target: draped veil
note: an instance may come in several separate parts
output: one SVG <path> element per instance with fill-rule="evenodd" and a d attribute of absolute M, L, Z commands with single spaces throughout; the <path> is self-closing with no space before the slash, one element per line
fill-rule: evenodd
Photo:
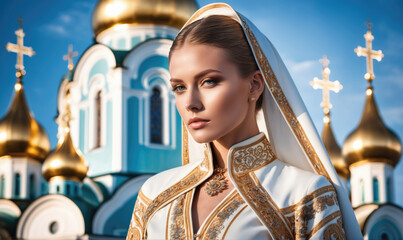
<path fill-rule="evenodd" d="M 310 171 L 324 176 L 332 183 L 336 190 L 338 200 L 342 214 L 344 229 L 348 239 L 361 239 L 362 235 L 348 197 L 344 189 L 321 141 L 292 79 L 278 53 L 269 40 L 255 27 L 253 23 L 226 4 L 222 3 L 208 5 L 198 10 L 188 21 L 185 26 L 199 19 L 212 15 L 222 15 L 229 16 L 235 20 L 241 25 L 259 68 L 265 80 L 265 89 L 263 93 L 263 107 L 258 113 L 258 123 L 260 131 L 266 134 L 279 160 L 304 170 Z M 204 158 L 204 146 L 194 141 L 183 124 L 182 137 L 183 141 L 182 148 L 182 160 L 183 164 L 200 160 Z"/>

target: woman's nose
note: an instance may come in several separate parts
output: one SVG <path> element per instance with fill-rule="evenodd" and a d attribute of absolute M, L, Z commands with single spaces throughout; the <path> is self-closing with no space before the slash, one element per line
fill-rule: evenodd
<path fill-rule="evenodd" d="M 189 91 L 189 96 L 185 104 L 185 107 L 187 111 L 197 112 L 201 110 L 202 110 L 203 106 L 202 101 L 201 103 L 200 97 L 198 93 L 194 91 L 190 92 Z"/>

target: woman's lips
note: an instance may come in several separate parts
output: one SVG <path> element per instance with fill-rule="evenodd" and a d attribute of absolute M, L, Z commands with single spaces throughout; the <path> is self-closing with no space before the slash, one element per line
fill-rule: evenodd
<path fill-rule="evenodd" d="M 200 129 L 204 127 L 208 124 L 209 120 L 198 118 L 191 118 L 188 123 L 188 126 L 195 130 Z"/>

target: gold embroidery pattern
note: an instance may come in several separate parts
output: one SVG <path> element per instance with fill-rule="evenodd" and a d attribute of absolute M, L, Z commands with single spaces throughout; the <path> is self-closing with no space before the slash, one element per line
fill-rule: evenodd
<path fill-rule="evenodd" d="M 316 231 L 325 225 L 320 225 L 321 223 L 314 227 L 311 233 L 307 234 L 309 221 L 321 216 L 317 214 L 319 214 L 326 210 L 329 207 L 333 206 L 338 205 L 336 194 L 333 186 L 329 185 L 318 189 L 306 196 L 298 203 L 282 209 L 281 210 L 284 215 L 288 215 L 287 218 L 290 223 L 296 239 L 301 239 L 306 238 L 311 235 L 314 230 Z M 327 216 L 325 219 L 329 218 Z M 342 225 L 339 226 L 342 228 Z M 309 203 L 309 205 L 305 205 Z"/>
<path fill-rule="evenodd" d="M 238 175 L 232 170 L 235 183 L 239 186 L 237 186 L 240 193 L 248 203 L 272 235 L 273 239 L 294 239 L 292 231 L 286 218 L 282 215 L 280 211 L 270 196 L 266 191 L 261 185 L 259 181 L 253 172 L 248 174 Z"/>
<path fill-rule="evenodd" d="M 329 192 L 335 192 L 335 190 L 333 186 L 332 185 L 328 185 L 328 186 L 323 187 L 316 190 L 311 193 L 303 198 L 301 201 L 296 204 L 290 206 L 282 209 L 281 210 L 284 215 L 287 215 L 296 211 L 297 211 L 297 209 L 303 205 L 304 205 L 313 200 L 313 199 L 322 195 Z"/>
<path fill-rule="evenodd" d="M 189 163 L 189 154 L 188 137 L 188 133 L 184 122 L 182 120 L 182 165 L 185 165 Z"/>
<path fill-rule="evenodd" d="M 143 227 L 144 221 L 144 216 L 146 209 L 146 205 L 143 200 L 140 194 L 141 190 L 140 191 L 138 197 L 136 201 L 131 221 L 126 240 L 140 240 L 145 233 L 142 231 L 144 231 Z"/>
<path fill-rule="evenodd" d="M 171 200 L 187 190 L 201 182 L 206 176 L 207 178 L 208 170 L 212 167 L 208 166 L 211 164 L 208 155 L 205 150 L 205 157 L 203 161 L 188 174 L 178 182 L 167 189 L 161 193 L 154 199 L 151 202 L 148 206 L 144 214 L 144 224 L 142 227 L 142 232 L 144 233 L 151 216 L 158 210 L 167 202 Z"/>
<path fill-rule="evenodd" d="M 294 112 L 290 106 L 272 69 L 267 59 L 253 33 L 243 18 L 240 15 L 240 19 L 242 20 L 244 28 L 251 45 L 253 49 L 259 65 L 266 82 L 270 90 L 282 112 L 288 123 L 304 150 L 312 164 L 312 165 L 317 173 L 324 176 L 331 182 L 330 178 L 327 172 L 303 129 L 301 125 L 296 117 Z"/>
<path fill-rule="evenodd" d="M 213 218 L 207 220 L 208 224 L 206 224 L 207 228 L 202 229 L 201 234 L 200 232 L 201 239 L 206 239 L 210 240 L 215 239 L 220 239 L 219 236 L 221 232 L 225 227 L 224 222 L 230 219 L 239 207 L 245 203 L 241 196 L 237 192 L 228 198 L 225 204 L 222 204 L 219 208 L 217 213 L 213 214 Z"/>
<path fill-rule="evenodd" d="M 267 138 L 263 135 L 257 142 L 241 147 L 234 149 L 232 161 L 233 161 L 233 167 L 236 174 L 244 174 L 256 170 L 261 167 L 267 165 L 275 159 L 275 155 L 271 149 Z"/>
<path fill-rule="evenodd" d="M 336 223 L 331 224 L 325 228 L 323 238 L 325 240 L 330 240 L 334 239 L 339 240 L 346 239 L 345 233 L 341 225 L 341 219 L 340 217 Z"/>
<path fill-rule="evenodd" d="M 326 229 L 325 227 L 324 237 L 326 240 L 326 234 L 330 234 L 332 235 L 335 233 L 332 231 L 337 231 L 336 237 L 337 236 L 341 236 L 341 239 L 346 239 L 344 231 L 342 227 L 341 213 L 339 210 L 325 217 L 321 222 L 317 224 L 307 236 L 308 236 L 308 239 L 312 238 L 312 236 L 325 226 L 330 222 L 337 218 L 337 224 L 339 229 L 340 227 L 340 230 L 331 230 L 331 229 L 326 232 L 327 227 Z"/>
<path fill-rule="evenodd" d="M 184 209 L 183 209 L 185 198 L 185 194 L 183 194 L 176 199 L 172 204 L 173 204 L 171 217 L 170 221 L 169 232 L 169 239 L 176 239 L 180 240 L 182 239 L 186 239 L 185 229 L 184 224 Z"/>

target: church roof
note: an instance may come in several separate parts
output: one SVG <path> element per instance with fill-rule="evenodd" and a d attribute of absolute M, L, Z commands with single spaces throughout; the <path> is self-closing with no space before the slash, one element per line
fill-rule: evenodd
<path fill-rule="evenodd" d="M 27 104 L 21 79 L 20 77 L 15 85 L 15 90 L 13 99 L 7 113 L 0 121 L 0 156 L 25 157 L 35 159 L 42 162 L 50 151 L 50 143 L 46 132 L 44 129 L 31 114 Z"/>
<path fill-rule="evenodd" d="M 117 25 L 132 24 L 153 24 L 174 27 L 180 29 L 197 9 L 198 7 L 195 0 L 114 0 L 99 0 L 93 12 L 92 20 L 93 30 L 96 36 L 103 31 L 108 29 Z"/>
<path fill-rule="evenodd" d="M 381 117 L 374 98 L 374 92 L 371 86 L 368 86 L 366 93 L 366 100 L 361 119 L 358 125 L 346 139 L 343 145 L 343 155 L 348 165 L 358 164 L 368 162 L 385 162 L 395 167 L 399 161 L 401 155 L 402 147 L 401 143 L 397 135 L 390 129 L 386 126 Z"/>

